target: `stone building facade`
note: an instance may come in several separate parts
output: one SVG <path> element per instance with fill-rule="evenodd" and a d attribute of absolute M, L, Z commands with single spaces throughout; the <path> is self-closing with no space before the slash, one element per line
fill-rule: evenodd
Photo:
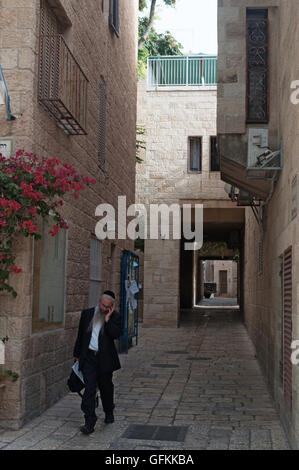
<path fill-rule="evenodd" d="M 172 86 L 166 87 L 149 88 L 143 79 L 138 85 L 137 123 L 145 128 L 146 149 L 141 156 L 143 162 L 137 165 L 136 186 L 136 201 L 146 207 L 149 216 L 149 204 L 180 205 L 189 204 L 193 207 L 197 204 L 203 204 L 203 214 L 204 226 L 215 231 L 215 241 L 219 232 L 219 224 L 226 224 L 229 233 L 233 227 L 239 229 L 243 222 L 243 209 L 236 209 L 224 190 L 225 184 L 221 181 L 219 171 L 211 171 L 211 140 L 216 134 L 217 86 L 181 87 Z M 174 239 L 171 224 L 169 240 L 159 234 L 159 239 L 146 239 L 144 250 L 144 289 L 143 318 L 144 326 L 158 327 L 163 326 L 176 328 L 179 324 L 182 309 L 192 308 L 203 293 L 197 292 L 197 287 L 202 283 L 198 251 L 185 251 L 181 244 L 181 240 Z M 200 137 L 202 146 L 200 170 L 190 172 L 190 159 L 191 145 L 189 141 Z"/>
<path fill-rule="evenodd" d="M 0 295 L 0 337 L 7 336 L 5 369 L 12 369 L 20 375 L 15 384 L 7 378 L 1 378 L 0 425 L 17 428 L 49 407 L 67 392 L 66 382 L 72 363 L 72 354 L 81 310 L 94 304 L 99 293 L 109 288 L 116 292 L 118 309 L 120 290 L 120 258 L 123 249 L 133 250 L 135 244 L 130 240 L 98 240 L 95 236 L 96 217 L 95 210 L 100 203 L 110 203 L 117 209 L 118 195 L 126 195 L 128 205 L 135 203 L 137 57 L 137 29 L 138 1 L 106 0 L 94 2 L 74 0 L 4 0 L 0 2 L 1 31 L 0 36 L 0 61 L 7 85 L 15 120 L 7 120 L 5 105 L 1 105 L 0 138 L 12 137 L 14 151 L 21 148 L 43 157 L 55 157 L 73 166 L 80 173 L 96 179 L 96 184 L 86 188 L 78 201 L 66 195 L 62 213 L 70 228 L 52 247 L 48 238 L 41 246 L 29 239 L 17 241 L 17 263 L 24 271 L 12 281 L 19 294 L 15 301 L 6 295 Z M 59 73 L 65 76 L 68 86 L 64 87 L 62 100 L 79 123 L 84 132 L 74 136 L 67 131 L 79 129 L 74 120 L 65 125 L 47 99 L 45 85 L 53 73 L 50 69 L 55 51 L 60 60 Z M 52 249 L 61 254 L 60 265 L 53 268 L 49 256 Z M 78 75 L 88 88 L 74 90 L 74 83 Z M 62 59 L 69 61 L 71 70 L 62 64 Z M 55 38 L 59 37 L 60 48 L 57 53 Z M 60 304 L 55 302 L 58 295 Z M 57 272 L 59 281 L 55 283 Z"/>
<path fill-rule="evenodd" d="M 258 357 L 284 424 L 294 448 L 299 448 L 299 378 L 298 367 L 291 362 L 292 342 L 298 339 L 298 289 L 299 275 L 298 252 L 298 195 L 297 184 L 299 167 L 297 150 L 298 146 L 298 57 L 299 53 L 297 24 L 299 19 L 298 3 L 294 0 L 267 0 L 263 2 L 256 0 L 220 0 L 218 6 L 219 21 L 218 134 L 219 141 L 221 174 L 222 179 L 236 188 L 233 193 L 238 194 L 238 204 L 246 206 L 244 282 L 244 310 L 245 322 L 256 347 Z M 270 151 L 264 154 L 267 147 Z"/>
<path fill-rule="evenodd" d="M 224 261 L 221 260 L 217 261 L 206 261 L 204 267 L 204 279 L 206 283 L 216 283 L 216 289 L 215 296 L 225 296 L 233 298 L 236 298 L 238 294 L 237 292 L 238 284 L 238 274 L 237 263 L 234 261 Z"/>

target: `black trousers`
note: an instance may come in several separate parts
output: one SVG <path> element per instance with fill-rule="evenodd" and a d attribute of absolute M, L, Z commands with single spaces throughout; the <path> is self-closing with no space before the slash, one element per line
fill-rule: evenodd
<path fill-rule="evenodd" d="M 82 370 L 85 384 L 85 388 L 82 400 L 81 409 L 83 411 L 86 423 L 93 426 L 97 422 L 97 417 L 95 412 L 96 406 L 96 396 L 97 386 L 98 386 L 102 403 L 103 410 L 105 413 L 113 411 L 114 407 L 114 386 L 112 380 L 113 373 L 103 373 L 99 372 L 99 356 L 94 355 L 90 350 L 86 359 L 83 365 Z"/>

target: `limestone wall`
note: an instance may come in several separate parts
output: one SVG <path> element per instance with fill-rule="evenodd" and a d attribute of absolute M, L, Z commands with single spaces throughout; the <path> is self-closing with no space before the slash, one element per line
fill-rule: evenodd
<path fill-rule="evenodd" d="M 208 87 L 200 89 L 170 88 L 147 91 L 145 81 L 139 81 L 138 89 L 137 123 L 146 128 L 146 150 L 141 153 L 142 163 L 137 165 L 136 184 L 136 201 L 145 204 L 148 209 L 148 204 L 168 204 L 177 203 L 181 205 L 186 202 L 191 204 L 208 202 L 220 207 L 224 201 L 230 203 L 229 199 L 224 190 L 224 184 L 220 179 L 220 172 L 210 172 L 210 136 L 216 136 L 216 87 Z M 144 326 L 161 327 L 159 326 L 177 327 L 179 323 L 180 301 L 180 271 L 188 268 L 182 264 L 182 257 L 189 255 L 181 251 L 180 240 L 145 240 L 144 277 Z M 198 173 L 189 173 L 188 168 L 188 140 L 189 136 L 202 137 L 202 171 Z M 188 274 L 190 293 L 184 292 L 192 305 L 192 257 L 190 257 L 190 270 Z"/>
<path fill-rule="evenodd" d="M 250 209 L 246 209 L 245 255 L 245 293 L 245 322 L 256 347 L 258 356 L 293 444 L 298 447 L 299 438 L 298 401 L 298 367 L 292 366 L 293 382 L 293 397 L 292 410 L 288 409 L 284 397 L 280 371 L 282 355 L 282 321 L 283 317 L 281 280 L 280 275 L 282 256 L 286 249 L 292 246 L 293 250 L 292 289 L 292 340 L 298 339 L 298 282 L 299 278 L 298 247 L 298 217 L 295 210 L 298 205 L 298 192 L 296 184 L 292 190 L 292 184 L 298 172 L 298 106 L 291 103 L 290 97 L 292 92 L 291 82 L 298 79 L 298 5 L 296 1 L 265 1 L 261 7 L 269 9 L 270 35 L 270 119 L 268 128 L 271 147 L 277 148 L 282 140 L 283 146 L 284 167 L 279 179 L 273 189 L 273 193 L 265 210 L 266 230 L 264 234 L 264 243 L 263 272 L 259 271 L 258 261 L 259 257 L 258 246 L 261 236 L 257 223 Z M 226 136 L 235 134 L 238 139 L 246 141 L 245 104 L 246 51 L 245 40 L 245 15 L 246 7 L 260 7 L 260 1 L 249 0 L 245 1 L 219 0 L 219 64 L 220 84 L 218 90 L 218 131 Z M 235 80 L 229 79 L 234 72 Z"/>
<path fill-rule="evenodd" d="M 183 89 L 146 91 L 146 81 L 139 81 L 138 88 L 137 123 L 146 128 L 146 152 L 140 153 L 144 163 L 137 165 L 136 184 L 136 197 L 138 202 L 147 204 L 162 201 L 176 202 L 183 199 L 226 199 L 227 196 L 223 189 L 225 184 L 220 180 L 219 172 L 210 172 L 210 136 L 216 136 L 216 98 L 217 92 L 215 87 L 207 87 L 204 91 Z M 188 140 L 190 136 L 202 137 L 202 170 L 200 174 L 188 172 Z"/>
<path fill-rule="evenodd" d="M 81 173 L 97 179 L 97 183 L 85 191 L 78 201 L 66 196 L 63 211 L 70 227 L 68 234 L 66 304 L 64 328 L 55 331 L 32 334 L 32 291 L 33 247 L 31 241 L 22 241 L 18 248 L 18 264 L 24 270 L 15 281 L 15 287 L 20 294 L 14 302 L 5 296 L 1 296 L 0 328 L 2 336 L 8 335 L 10 339 L 7 348 L 7 367 L 19 372 L 20 378 L 16 384 L 8 384 L 5 399 L 0 405 L 0 420 L 6 425 L 17 427 L 25 421 L 38 414 L 66 393 L 66 379 L 69 374 L 73 349 L 81 310 L 88 307 L 90 259 L 90 238 L 96 228 L 95 207 L 104 202 L 112 203 L 117 210 L 117 195 L 127 195 L 127 205 L 135 202 L 135 173 L 137 45 L 137 1 L 120 1 L 120 38 L 109 27 L 109 0 L 90 2 L 78 0 L 61 0 L 60 4 L 64 9 L 72 25 L 64 35 L 69 47 L 89 80 L 87 111 L 87 136 L 66 136 L 38 103 L 38 65 L 40 0 L 2 0 L 0 4 L 1 29 L 0 34 L 0 59 L 8 86 L 13 112 L 23 115 L 14 121 L 6 121 L 4 111 L 1 106 L 0 135 L 15 137 L 15 149 L 22 148 L 43 157 L 55 157 L 74 166 Z M 122 248 L 133 249 L 133 241 L 116 240 L 112 265 L 110 241 L 103 242 L 102 289 L 113 288 L 117 295 L 117 309 L 119 305 L 120 283 L 120 257 Z M 100 76 L 106 81 L 107 93 L 105 172 L 98 166 L 99 138 L 99 120 Z M 52 6 L 58 4 L 59 0 L 49 0 Z"/>

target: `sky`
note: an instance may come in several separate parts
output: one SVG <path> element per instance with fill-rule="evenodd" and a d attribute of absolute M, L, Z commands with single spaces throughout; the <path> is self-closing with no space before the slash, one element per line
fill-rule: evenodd
<path fill-rule="evenodd" d="M 185 54 L 192 53 L 198 53 L 217 54 L 217 0 L 176 0 L 176 7 L 174 8 L 165 5 L 163 1 L 161 0 L 157 1 L 156 15 L 160 18 L 155 21 L 154 27 L 160 33 L 165 32 L 166 30 L 170 31 L 177 41 L 183 45 L 183 51 Z"/>

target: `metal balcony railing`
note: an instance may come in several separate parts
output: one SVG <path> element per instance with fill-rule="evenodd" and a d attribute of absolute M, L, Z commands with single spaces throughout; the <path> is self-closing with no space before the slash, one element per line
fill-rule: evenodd
<path fill-rule="evenodd" d="M 39 82 L 39 101 L 55 120 L 58 126 L 63 129 L 66 134 L 71 135 L 86 135 L 87 94 L 88 80 L 81 68 L 68 47 L 62 35 L 41 35 L 40 40 Z"/>
<path fill-rule="evenodd" d="M 148 58 L 147 77 L 147 84 L 148 88 L 172 86 L 217 86 L 217 56 L 193 56 L 162 56 L 150 57 Z"/>

